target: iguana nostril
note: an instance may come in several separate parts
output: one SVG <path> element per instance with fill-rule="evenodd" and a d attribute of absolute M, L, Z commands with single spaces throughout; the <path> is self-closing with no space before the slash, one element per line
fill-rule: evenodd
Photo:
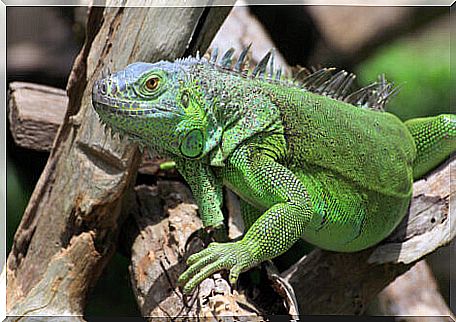
<path fill-rule="evenodd" d="M 107 95 L 107 84 L 104 82 L 103 82 L 100 87 L 100 89 L 101 93 L 105 95 L 106 93 Z"/>

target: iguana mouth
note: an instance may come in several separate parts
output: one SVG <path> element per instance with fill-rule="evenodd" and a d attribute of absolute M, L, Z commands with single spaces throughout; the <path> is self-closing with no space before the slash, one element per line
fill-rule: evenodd
<path fill-rule="evenodd" d="M 111 99 L 92 99 L 92 103 L 95 109 L 97 110 L 116 115 L 133 116 L 140 116 L 144 115 L 157 113 L 159 111 L 156 109 L 134 109 L 130 108 L 128 102 L 123 102 L 115 101 Z"/>
<path fill-rule="evenodd" d="M 101 81 L 96 81 L 93 87 L 92 94 L 92 105 L 97 110 L 116 115 L 127 116 L 139 116 L 155 114 L 160 115 L 168 113 L 177 114 L 175 108 L 171 102 L 162 101 L 160 106 L 156 105 L 152 106 L 146 106 L 137 101 L 131 101 L 120 98 L 117 98 L 104 93 L 100 87 Z"/>

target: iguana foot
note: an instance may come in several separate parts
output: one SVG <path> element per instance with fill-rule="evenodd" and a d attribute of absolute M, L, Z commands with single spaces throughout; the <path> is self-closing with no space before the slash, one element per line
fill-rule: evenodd
<path fill-rule="evenodd" d="M 179 277 L 178 283 L 183 286 L 183 293 L 188 294 L 192 292 L 194 288 L 211 275 L 216 272 L 224 269 L 229 270 L 229 281 L 233 286 L 238 278 L 239 274 L 258 264 L 249 250 L 245 242 L 242 239 L 241 241 L 228 243 L 212 243 L 205 249 L 189 257 L 186 263 L 191 266 Z"/>

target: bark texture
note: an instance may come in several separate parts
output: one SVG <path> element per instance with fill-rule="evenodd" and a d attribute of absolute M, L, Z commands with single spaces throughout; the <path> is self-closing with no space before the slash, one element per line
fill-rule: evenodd
<path fill-rule="evenodd" d="M 398 320 L 402 322 L 417 322 L 426 321 L 439 322 L 456 321 L 456 318 L 447 306 L 439 291 L 431 270 L 424 259 L 415 265 L 407 272 L 398 278 L 381 292 L 378 297 L 378 304 L 379 308 L 384 315 L 398 316 Z"/>
<path fill-rule="evenodd" d="M 65 115 L 68 99 L 65 91 L 47 86 L 37 84 L 21 82 L 12 82 L 9 88 L 9 96 L 8 113 L 11 133 L 16 144 L 25 148 L 41 151 L 50 151 L 59 127 L 63 122 Z"/>

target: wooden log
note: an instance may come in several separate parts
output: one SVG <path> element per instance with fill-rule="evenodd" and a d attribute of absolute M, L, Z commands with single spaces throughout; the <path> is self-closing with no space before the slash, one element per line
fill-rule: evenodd
<path fill-rule="evenodd" d="M 68 99 L 65 91 L 51 87 L 32 83 L 20 82 L 14 82 L 9 84 L 9 109 L 8 113 L 11 133 L 16 144 L 24 148 L 42 151 L 50 151 L 59 127 L 63 122 L 65 116 Z"/>
<path fill-rule="evenodd" d="M 221 10 L 227 14 L 229 8 L 218 9 L 201 7 L 183 8 L 144 7 L 140 8 L 112 6 L 107 8 L 92 7 L 88 17 L 86 42 L 75 62 L 68 83 L 68 104 L 63 123 L 58 132 L 47 164 L 34 191 L 16 234 L 6 267 L 7 283 L 7 310 L 9 315 L 73 316 L 65 320 L 81 320 L 88 290 L 96 281 L 115 250 L 120 225 L 124 219 L 120 214 L 124 192 L 128 190 L 134 180 L 140 157 L 135 145 L 106 136 L 91 106 L 91 86 L 104 69 L 118 70 L 135 61 L 155 61 L 161 59 L 173 59 L 184 54 L 185 50 L 196 50 L 187 46 L 192 40 L 199 44 L 204 52 L 209 44 L 205 33 L 218 28 L 222 21 L 223 14 L 213 15 L 210 10 Z"/>
<path fill-rule="evenodd" d="M 431 270 L 425 260 L 421 260 L 408 271 L 404 274 L 400 276 L 380 293 L 378 297 L 378 308 L 383 315 L 397 316 L 401 316 L 401 321 L 408 322 L 414 322 L 427 321 L 440 322 L 455 321 L 456 318 L 450 310 L 439 292 L 438 287 Z"/>

